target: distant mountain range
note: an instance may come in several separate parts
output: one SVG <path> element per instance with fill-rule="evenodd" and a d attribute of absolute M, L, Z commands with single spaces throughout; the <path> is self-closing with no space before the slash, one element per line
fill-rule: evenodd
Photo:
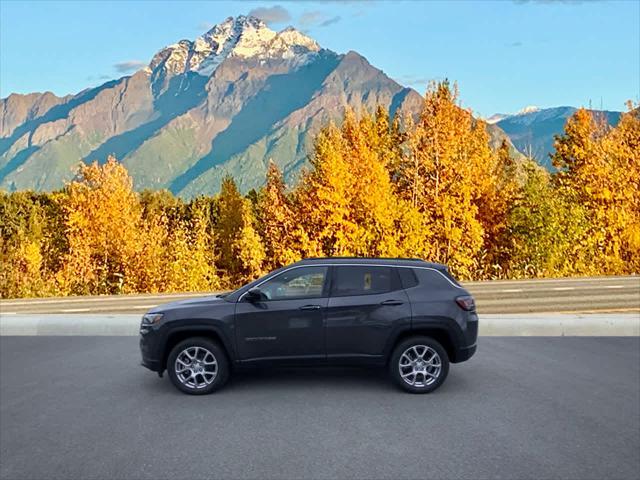
<path fill-rule="evenodd" d="M 549 169 L 553 169 L 549 155 L 553 152 L 554 135 L 562 133 L 567 119 L 576 112 L 577 108 L 566 106 L 541 109 L 533 106 L 529 106 L 514 115 L 502 114 L 495 114 L 487 119 L 488 123 L 496 125 L 506 133 L 519 151 L 527 156 L 534 157 L 539 164 Z M 622 112 L 593 110 L 596 115 L 604 116 L 609 124 L 613 126 L 617 125 Z"/>
<path fill-rule="evenodd" d="M 222 178 L 227 174 L 234 176 L 243 191 L 262 185 L 269 159 L 278 163 L 288 181 L 294 180 L 308 158 L 313 137 L 330 119 L 339 119 L 348 105 L 356 111 L 373 111 L 378 104 L 384 105 L 392 115 L 398 111 L 416 114 L 421 110 L 422 98 L 416 91 L 398 84 L 356 52 L 341 54 L 320 47 L 316 41 L 291 27 L 279 32 L 272 31 L 258 18 L 240 16 L 229 18 L 194 40 L 182 40 L 159 51 L 148 65 L 135 73 L 73 95 L 59 97 L 51 93 L 13 94 L 0 101 L 0 189 L 56 190 L 73 177 L 79 162 L 103 161 L 112 153 L 127 166 L 137 188 L 166 188 L 184 197 L 217 192 Z M 506 139 L 505 130 L 519 149 L 526 152 L 529 143 L 543 164 L 549 136 L 561 130 L 562 119 L 522 124 L 523 117 L 517 115 L 504 118 L 488 127 L 494 147 Z"/>

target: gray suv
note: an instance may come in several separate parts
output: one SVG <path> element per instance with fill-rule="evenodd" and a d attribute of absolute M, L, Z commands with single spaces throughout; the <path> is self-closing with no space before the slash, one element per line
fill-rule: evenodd
<path fill-rule="evenodd" d="M 176 388 L 188 394 L 208 394 L 222 387 L 234 369 L 255 366 L 373 365 L 387 368 L 392 379 L 400 388 L 412 393 L 430 393 L 446 380 L 450 364 L 466 361 L 475 353 L 478 328 L 478 318 L 473 297 L 450 274 L 445 266 L 416 259 L 362 258 L 311 258 L 279 269 L 230 293 L 177 302 L 156 307 L 143 316 L 140 331 L 141 364 L 162 376 L 165 369 Z"/>

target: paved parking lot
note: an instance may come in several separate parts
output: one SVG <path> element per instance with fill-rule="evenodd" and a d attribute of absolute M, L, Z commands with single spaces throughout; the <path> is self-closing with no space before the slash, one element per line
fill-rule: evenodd
<path fill-rule="evenodd" d="M 481 338 L 479 352 L 469 363 L 453 366 L 448 380 L 437 393 L 426 396 L 409 395 L 394 389 L 382 372 L 367 370 L 286 370 L 240 374 L 218 395 L 194 398 L 178 393 L 168 382 L 139 367 L 136 337 L 0 337 L 0 477 L 4 479 L 49 478 L 71 479 L 136 478 L 497 478 L 640 478 L 640 338 L 627 338 Z"/>

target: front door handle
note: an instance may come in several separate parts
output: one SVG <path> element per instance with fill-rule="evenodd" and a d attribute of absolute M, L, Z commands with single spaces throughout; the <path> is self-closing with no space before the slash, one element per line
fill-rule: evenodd
<path fill-rule="evenodd" d="M 391 305 L 393 306 L 398 305 L 402 305 L 403 303 L 403 302 L 399 300 L 390 299 L 382 302 L 381 301 L 381 305 Z"/>
<path fill-rule="evenodd" d="M 298 308 L 301 310 L 318 310 L 322 307 L 319 305 L 305 305 Z"/>

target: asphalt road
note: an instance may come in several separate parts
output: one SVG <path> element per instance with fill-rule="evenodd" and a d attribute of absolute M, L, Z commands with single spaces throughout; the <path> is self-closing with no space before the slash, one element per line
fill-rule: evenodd
<path fill-rule="evenodd" d="M 240 374 L 218 394 L 202 397 L 185 396 L 174 389 L 166 378 L 162 379 L 138 366 L 137 339 L 129 337 L 0 337 L 0 478 L 10 480 L 41 478 L 77 479 L 273 478 L 552 478 L 592 479 L 640 477 L 640 338 L 482 338 L 478 354 L 467 363 L 453 366 L 447 381 L 437 393 L 425 396 L 405 394 L 389 384 L 383 372 L 367 370 L 286 370 Z"/>
<path fill-rule="evenodd" d="M 640 276 L 631 277 L 605 277 L 570 279 L 527 280 L 505 281 L 471 282 L 464 284 L 475 296 L 480 314 L 507 313 L 601 313 L 605 312 L 618 313 L 640 312 Z M 124 314 L 129 313 L 142 313 L 157 305 L 168 302 L 203 295 L 203 293 L 148 295 L 134 295 L 5 300 L 0 300 L 0 315 L 38 313 L 63 314 L 102 313 Z"/>

